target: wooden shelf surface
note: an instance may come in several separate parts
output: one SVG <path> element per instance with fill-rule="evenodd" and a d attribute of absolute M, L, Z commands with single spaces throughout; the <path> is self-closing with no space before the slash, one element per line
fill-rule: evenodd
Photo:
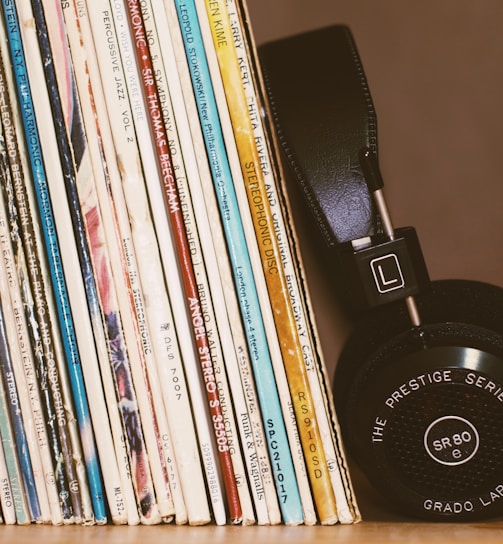
<path fill-rule="evenodd" d="M 365 521 L 355 525 L 339 525 L 331 527 L 289 527 L 285 526 L 263 527 L 206 526 L 202 527 L 173 526 L 169 525 L 148 527 L 144 526 L 95 526 L 91 527 L 69 526 L 56 527 L 50 526 L 5 526 L 0 529 L 1 543 L 30 544 L 37 542 L 60 544 L 99 542 L 105 544 L 157 544 L 164 541 L 173 544 L 233 543 L 274 544 L 287 543 L 291 544 L 310 543 L 386 543 L 399 542 L 446 543 L 455 542 L 477 544 L 503 542 L 503 522 L 492 522 L 473 524 L 444 524 L 400 522 L 371 522 Z"/>

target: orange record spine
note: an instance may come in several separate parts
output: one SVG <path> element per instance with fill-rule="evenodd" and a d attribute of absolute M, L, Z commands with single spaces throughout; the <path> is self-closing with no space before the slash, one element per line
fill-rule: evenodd
<path fill-rule="evenodd" d="M 268 194 L 260 166 L 260 158 L 256 145 L 239 63 L 234 46 L 231 27 L 224 0 L 198 0 L 205 3 L 224 86 L 247 192 L 272 307 L 296 417 L 308 473 L 319 518 L 322 524 L 332 524 L 338 521 L 336 500 L 331 483 L 326 459 L 306 371 L 294 313 L 289 301 L 288 286 L 282 266 L 280 250 L 274 228 L 273 216 L 269 205 Z"/>

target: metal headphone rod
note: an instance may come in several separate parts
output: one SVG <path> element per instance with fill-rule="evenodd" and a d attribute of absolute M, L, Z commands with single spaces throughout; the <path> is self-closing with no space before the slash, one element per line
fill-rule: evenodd
<path fill-rule="evenodd" d="M 384 234 L 391 240 L 395 240 L 395 232 L 386 202 L 383 189 L 384 184 L 377 160 L 377 154 L 366 147 L 361 153 L 360 160 L 365 180 L 370 191 L 373 195 L 382 222 Z M 421 326 L 421 319 L 414 296 L 406 296 L 405 301 L 411 322 L 416 327 Z"/>

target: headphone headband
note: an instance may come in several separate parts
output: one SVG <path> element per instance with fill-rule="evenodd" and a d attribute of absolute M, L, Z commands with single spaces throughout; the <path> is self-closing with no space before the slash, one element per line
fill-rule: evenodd
<path fill-rule="evenodd" d="M 259 50 L 262 71 L 277 134 L 291 167 L 328 246 L 372 235 L 377 231 L 378 215 L 364 177 L 360 162 L 361 149 L 368 148 L 375 154 L 377 150 L 377 123 L 375 111 L 362 65 L 350 30 L 345 25 L 337 25 L 265 44 Z"/>

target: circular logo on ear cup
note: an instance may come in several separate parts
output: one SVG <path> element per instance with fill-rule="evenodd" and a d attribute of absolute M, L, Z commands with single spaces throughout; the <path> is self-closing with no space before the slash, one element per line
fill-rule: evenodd
<path fill-rule="evenodd" d="M 458 416 L 448 415 L 439 418 L 433 421 L 428 427 L 424 435 L 424 445 L 427 452 L 433 460 L 443 465 L 452 466 L 462 465 L 467 462 L 475 456 L 479 448 L 479 435 L 474 425 L 466 419 Z"/>

